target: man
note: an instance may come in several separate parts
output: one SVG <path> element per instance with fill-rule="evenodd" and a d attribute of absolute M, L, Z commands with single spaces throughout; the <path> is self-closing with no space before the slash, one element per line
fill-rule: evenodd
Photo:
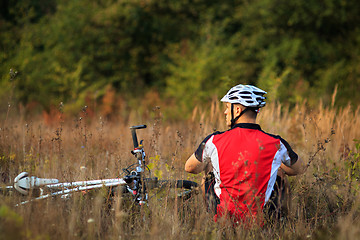
<path fill-rule="evenodd" d="M 261 212 L 268 201 L 274 188 L 278 173 L 292 175 L 301 174 L 303 170 L 302 162 L 286 141 L 278 136 L 265 133 L 255 121 L 260 108 L 265 106 L 265 91 L 253 86 L 240 84 L 230 89 L 226 95 L 220 100 L 226 104 L 225 116 L 227 126 L 231 128 L 224 132 L 216 132 L 206 137 L 195 152 L 187 161 L 185 165 L 185 170 L 190 173 L 210 172 L 215 181 L 207 180 L 205 186 L 207 194 L 213 192 L 214 194 L 212 201 L 214 205 L 215 221 L 220 217 L 227 216 L 235 222 L 256 222 L 261 223 Z"/>

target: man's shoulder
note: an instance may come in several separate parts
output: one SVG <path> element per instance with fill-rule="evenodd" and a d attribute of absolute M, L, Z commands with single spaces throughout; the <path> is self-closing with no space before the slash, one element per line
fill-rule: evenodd
<path fill-rule="evenodd" d="M 265 134 L 271 137 L 279 140 L 286 149 L 290 157 L 291 161 L 291 165 L 295 163 L 297 161 L 298 157 L 298 156 L 293 150 L 288 142 L 284 139 L 281 136 L 268 133 L 261 131 Z"/>
<path fill-rule="evenodd" d="M 212 136 L 220 135 L 226 132 L 227 131 L 216 131 L 212 133 L 207 136 L 206 136 L 202 142 L 202 143 L 206 143 Z"/>
<path fill-rule="evenodd" d="M 281 141 L 283 144 L 288 145 L 287 141 L 284 139 L 279 135 L 274 134 L 266 132 L 263 130 L 261 130 L 261 132 L 270 137 Z"/>
<path fill-rule="evenodd" d="M 195 156 L 198 160 L 202 162 L 202 155 L 204 151 L 205 147 L 205 146 L 208 142 L 211 137 L 222 134 L 224 132 L 216 131 L 212 133 L 205 137 L 195 152 Z"/>

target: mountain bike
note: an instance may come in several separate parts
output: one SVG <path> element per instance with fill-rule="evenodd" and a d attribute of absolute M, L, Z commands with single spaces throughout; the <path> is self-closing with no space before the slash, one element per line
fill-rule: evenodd
<path fill-rule="evenodd" d="M 95 189 L 108 188 L 110 198 L 119 192 L 130 200 L 132 204 L 139 206 L 146 205 L 151 198 L 157 198 L 159 201 L 164 195 L 168 196 L 171 194 L 173 198 L 184 200 L 190 199 L 193 195 L 198 193 L 198 183 L 186 180 L 164 180 L 151 176 L 151 171 L 146 165 L 146 156 L 142 141 L 138 142 L 136 130 L 143 129 L 147 127 L 146 125 L 139 125 L 130 127 L 134 149 L 130 152 L 136 157 L 136 162 L 123 170 L 124 177 L 119 178 L 101 179 L 95 180 L 68 182 L 61 182 L 57 179 L 40 178 L 35 176 L 31 176 L 26 172 L 20 173 L 14 180 L 13 186 L 7 186 L 1 190 L 3 191 L 16 189 L 15 190 L 23 195 L 31 195 L 31 198 L 21 202 L 17 206 L 23 205 L 31 202 L 54 197 L 59 197 L 65 199 L 70 198 L 72 194 L 78 192 L 87 193 Z M 35 198 L 33 193 L 35 190 L 38 194 Z"/>

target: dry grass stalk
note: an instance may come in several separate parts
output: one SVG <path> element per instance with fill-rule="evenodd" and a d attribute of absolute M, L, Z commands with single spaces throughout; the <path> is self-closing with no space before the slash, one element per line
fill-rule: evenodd
<path fill-rule="evenodd" d="M 287 217 L 280 223 L 270 224 L 262 229 L 248 229 L 219 226 L 212 221 L 212 217 L 206 212 L 200 195 L 191 201 L 184 203 L 163 202 L 141 210 L 138 216 L 124 206 L 121 199 L 118 195 L 110 210 L 106 208 L 104 192 L 100 191 L 91 197 L 78 195 L 66 201 L 58 199 L 36 202 L 20 208 L 13 207 L 14 203 L 20 201 L 20 196 L 3 197 L 0 201 L 1 207 L 6 207 L 22 218 L 23 222 L 13 231 L 20 231 L 29 238 L 74 239 L 135 239 L 140 238 L 163 239 L 195 239 L 240 238 L 258 239 L 279 238 L 302 238 L 315 237 L 320 234 L 331 237 L 357 236 L 359 220 L 359 202 L 358 185 L 359 173 L 354 140 L 360 136 L 360 107 L 353 111 L 350 106 L 342 109 L 327 108 L 321 105 L 316 109 L 308 109 L 305 104 L 295 106 L 292 110 L 279 104 L 272 103 L 261 111 L 258 121 L 266 132 L 277 133 L 286 139 L 306 162 L 310 160 L 310 166 L 304 175 L 289 179 L 292 191 L 292 203 Z M 134 111 L 129 113 L 128 119 L 114 118 L 110 123 L 100 119 L 90 119 L 86 117 L 67 120 L 54 126 L 48 126 L 41 120 L 17 121 L 7 121 L 7 126 L 0 131 L 1 174 L 2 181 L 7 184 L 21 171 L 27 171 L 34 175 L 44 177 L 53 177 L 66 181 L 117 177 L 123 168 L 134 161 L 130 152 L 132 140 L 128 126 L 147 123 L 150 128 L 139 132 L 139 138 L 143 139 L 148 155 L 148 161 L 154 163 L 157 173 L 164 178 L 190 179 L 200 182 L 201 176 L 188 175 L 183 171 L 184 162 L 193 152 L 201 140 L 215 129 L 225 130 L 223 110 L 221 105 L 214 102 L 208 111 L 199 107 L 194 110 L 190 120 L 179 123 L 169 123 L 162 121 L 161 110 L 152 117 L 139 122 L 142 117 Z M 0 216 L 1 222 L 16 221 L 9 216 Z M 349 168 L 349 164 L 355 161 L 352 166 L 355 170 Z"/>

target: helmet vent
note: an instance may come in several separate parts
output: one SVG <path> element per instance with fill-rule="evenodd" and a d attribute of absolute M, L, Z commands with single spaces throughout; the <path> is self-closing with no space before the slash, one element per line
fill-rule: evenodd
<path fill-rule="evenodd" d="M 264 95 L 266 93 L 262 92 L 254 91 L 254 94 L 259 95 Z"/>
<path fill-rule="evenodd" d="M 251 96 L 247 96 L 245 95 L 241 97 L 244 99 L 252 99 L 252 97 Z"/>

